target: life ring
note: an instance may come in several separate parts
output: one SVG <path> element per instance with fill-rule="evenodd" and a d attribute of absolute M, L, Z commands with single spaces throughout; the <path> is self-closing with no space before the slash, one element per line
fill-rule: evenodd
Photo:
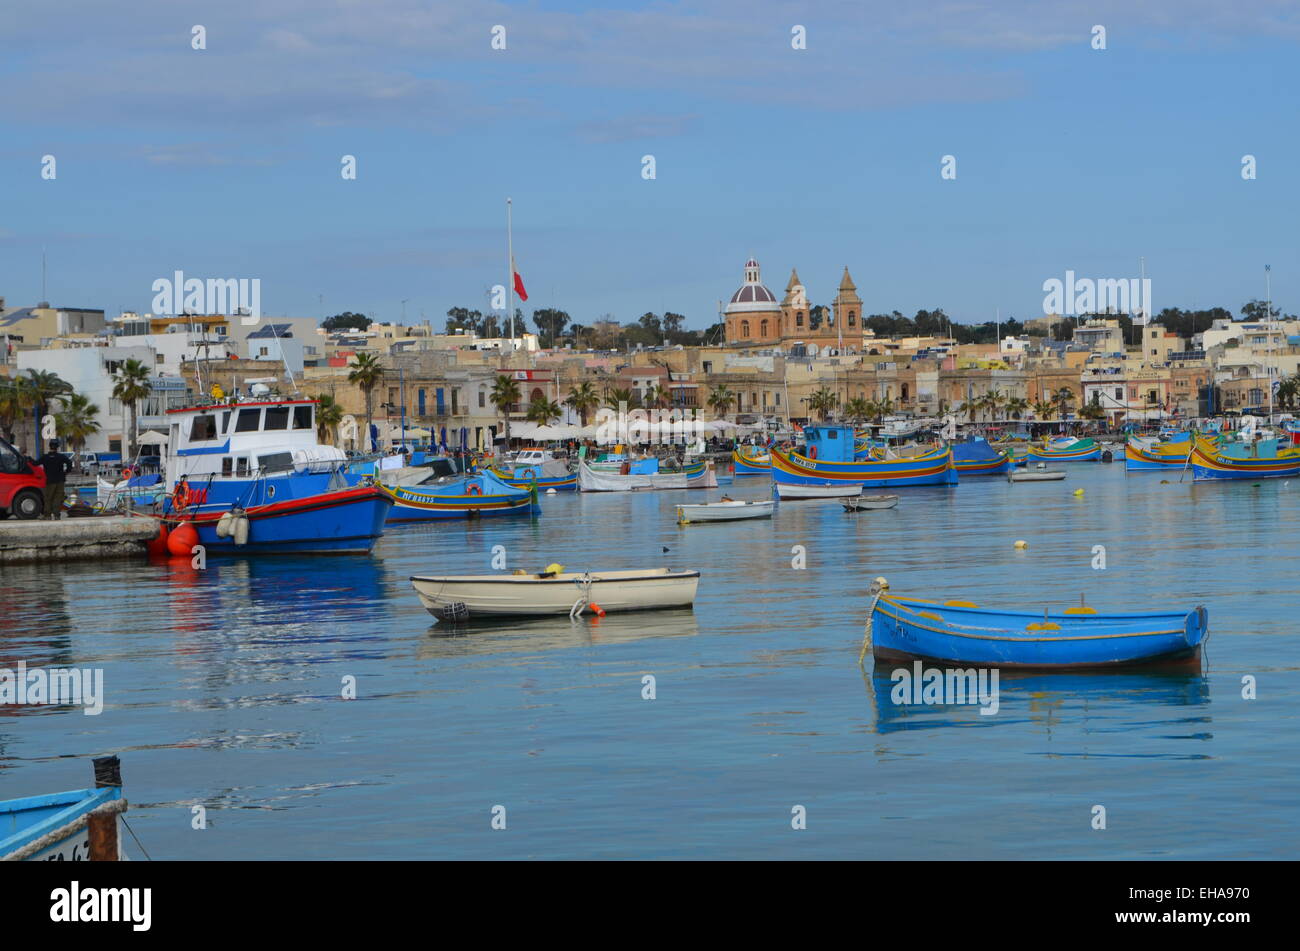
<path fill-rule="evenodd" d="M 521 472 L 520 479 L 534 479 L 538 478 L 536 470 L 530 467 L 530 468 L 525 469 Z"/>
<path fill-rule="evenodd" d="M 814 445 L 809 448 L 809 452 L 808 454 L 809 458 L 815 460 L 818 454 L 817 451 L 817 447 Z"/>
<path fill-rule="evenodd" d="M 475 483 L 471 483 L 468 487 L 468 494 L 474 496 L 482 496 L 482 489 Z"/>

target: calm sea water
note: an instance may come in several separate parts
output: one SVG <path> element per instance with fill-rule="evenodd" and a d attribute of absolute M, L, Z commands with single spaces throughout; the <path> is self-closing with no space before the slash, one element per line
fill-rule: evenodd
<path fill-rule="evenodd" d="M 969 480 L 955 489 L 904 489 L 897 509 L 849 516 L 834 502 L 784 503 L 771 521 L 677 527 L 672 507 L 716 492 L 548 496 L 540 518 L 393 527 L 369 557 L 210 560 L 207 570 L 150 561 L 0 568 L 0 665 L 102 667 L 108 703 L 97 718 L 72 709 L 0 709 L 0 799 L 90 785 L 90 756 L 120 754 L 134 832 L 154 859 L 474 858 L 1294 858 L 1299 838 L 1300 589 L 1293 552 L 1300 525 L 1300 481 L 1194 486 L 1105 464 L 1074 464 L 1065 483 L 1011 485 L 1000 479 Z M 857 668 L 870 580 L 880 574 L 900 593 L 997 605 L 1066 606 L 1082 593 L 1101 610 L 1208 607 L 1211 633 L 1202 675 L 1080 674 L 1002 677 L 999 713 L 981 717 L 976 706 L 895 707 L 888 680 Z M 421 608 L 406 579 L 414 572 L 487 572 L 495 545 L 505 546 L 510 568 L 687 566 L 703 572 L 695 611 L 489 624 L 451 633 Z M 767 480 L 742 478 L 728 489 L 734 497 L 764 498 Z M 1258 678 L 1258 699 L 1242 699 L 1242 676 Z M 191 829 L 194 804 L 207 808 L 208 829 Z M 1093 805 L 1106 807 L 1107 829 L 1091 829 Z M 340 699 L 344 677 L 356 677 L 357 700 Z M 807 829 L 790 828 L 794 806 L 806 807 Z M 656 699 L 641 698 L 645 674 L 656 678 Z M 793 546 L 805 546 L 807 568 L 792 568 Z M 1105 545 L 1106 570 L 1092 569 L 1095 545 Z M 505 806 L 506 830 L 490 827 L 496 805 Z"/>

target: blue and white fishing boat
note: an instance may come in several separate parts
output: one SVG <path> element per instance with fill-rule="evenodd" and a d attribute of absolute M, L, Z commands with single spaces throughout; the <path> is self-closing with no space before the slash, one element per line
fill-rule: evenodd
<path fill-rule="evenodd" d="M 987 475 L 1004 475 L 1015 469 L 1015 462 L 1010 450 L 995 450 L 984 438 L 974 437 L 968 441 L 951 444 L 954 463 L 960 477 Z"/>
<path fill-rule="evenodd" d="M 489 517 L 536 514 L 539 510 L 534 493 L 530 490 L 516 488 L 504 482 L 489 471 L 468 476 L 437 480 L 433 482 L 414 486 L 379 486 L 393 504 L 387 520 L 396 522 Z"/>
<path fill-rule="evenodd" d="M 0 861 L 63 861 L 116 860 L 124 858 L 119 831 L 120 815 L 127 809 L 127 801 L 123 799 L 118 758 L 114 756 L 94 759 L 96 787 L 35 796 L 0 802 Z M 91 828 L 95 831 L 92 854 Z"/>
<path fill-rule="evenodd" d="M 877 659 L 888 661 L 930 660 L 970 665 L 1056 669 L 1110 667 L 1134 664 L 1199 661 L 1201 647 L 1207 637 L 1207 611 L 1199 606 L 1187 611 L 1157 611 L 1103 614 L 1083 604 L 1061 610 L 1028 611 L 983 609 L 968 601 L 951 600 L 942 602 L 889 595 L 879 580 L 873 585 L 874 598 L 862 652 L 870 648 Z"/>
<path fill-rule="evenodd" d="M 534 486 L 543 493 L 552 488 L 558 491 L 578 491 L 578 475 L 570 470 L 566 462 L 541 449 L 525 449 L 516 454 L 509 468 L 489 467 L 492 474 L 505 483 L 517 489 L 528 489 Z"/>
<path fill-rule="evenodd" d="M 168 504 L 168 522 L 192 524 L 207 551 L 251 553 L 367 553 L 382 534 L 391 499 L 373 485 L 349 486 L 342 472 L 348 460 L 340 449 L 316 441 L 315 400 L 262 400 L 171 410 L 166 484 L 174 489 L 181 476 L 187 477 L 191 499 L 183 509 Z"/>
<path fill-rule="evenodd" d="M 958 484 L 958 475 L 951 450 L 945 447 L 906 458 L 855 460 L 855 442 L 853 428 L 841 426 L 810 426 L 804 428 L 806 454 L 772 450 L 772 475 L 776 485 L 813 486 L 848 486 L 853 485 L 879 487 Z"/>

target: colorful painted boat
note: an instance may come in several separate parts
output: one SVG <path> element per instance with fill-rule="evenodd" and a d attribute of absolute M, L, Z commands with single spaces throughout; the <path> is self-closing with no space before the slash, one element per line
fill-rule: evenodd
<path fill-rule="evenodd" d="M 1100 448 L 1092 438 L 1087 438 L 1070 441 L 1057 440 L 1047 446 L 1029 445 L 1026 451 L 1027 456 L 1031 459 L 1046 461 L 1100 461 L 1102 453 Z"/>
<path fill-rule="evenodd" d="M 674 471 L 659 471 L 648 474 L 604 472 L 594 470 L 581 460 L 578 475 L 580 488 L 584 492 L 609 491 L 628 491 L 662 489 L 716 488 L 718 484 L 713 468 L 707 461 L 701 460 Z"/>
<path fill-rule="evenodd" d="M 737 447 L 732 453 L 734 472 L 735 476 L 760 475 L 771 475 L 771 465 L 770 456 L 747 455 Z"/>
<path fill-rule="evenodd" d="M 1199 437 L 1193 447 L 1189 463 L 1194 481 L 1253 480 L 1268 478 L 1291 478 L 1300 476 L 1300 448 L 1279 449 L 1271 446 L 1272 452 L 1254 457 L 1239 457 L 1238 453 L 1249 451 L 1244 447 L 1223 447 Z"/>
<path fill-rule="evenodd" d="M 1207 611 L 1201 606 L 1186 612 L 1165 611 L 1103 614 L 1084 606 L 1055 611 L 1015 611 L 982 609 L 967 601 L 938 602 L 894 596 L 873 587 L 878 594 L 866 632 L 875 658 L 888 662 L 918 659 L 981 666 L 1057 669 L 1108 667 L 1148 663 L 1197 662 L 1207 634 Z"/>
<path fill-rule="evenodd" d="M 534 466 L 515 467 L 509 472 L 490 466 L 489 471 L 499 480 L 516 489 L 528 490 L 534 486 L 543 493 L 550 489 L 562 492 L 577 491 L 578 485 L 578 474 L 566 471 L 562 475 L 555 471 L 559 467 L 552 467 L 552 474 L 547 474 L 547 470 Z"/>
<path fill-rule="evenodd" d="M 902 459 L 834 462 L 793 453 L 772 452 L 774 481 L 779 484 L 812 485 L 838 484 L 877 487 L 895 486 L 953 485 L 958 483 L 958 473 L 955 467 L 951 450 L 945 447 L 912 458 Z"/>
<path fill-rule="evenodd" d="M 1184 442 L 1170 444 L 1160 443 L 1154 445 L 1146 444 L 1131 435 L 1125 445 L 1125 457 L 1126 471 L 1165 471 L 1186 468 L 1191 445 Z"/>
<path fill-rule="evenodd" d="M 0 861 L 113 861 L 125 858 L 119 833 L 120 817 L 128 805 L 123 798 L 118 757 L 113 756 L 94 759 L 96 787 L 16 799 L 0 803 Z M 93 854 L 91 828 L 95 830 Z"/>
<path fill-rule="evenodd" d="M 1015 462 L 1010 452 L 996 450 L 985 440 L 977 438 L 966 442 L 954 443 L 951 447 L 955 466 L 960 476 L 1005 475 L 1015 467 Z"/>
<path fill-rule="evenodd" d="M 507 484 L 489 472 L 429 485 L 411 486 L 379 486 L 392 505 L 388 518 L 391 522 L 476 518 L 531 514 L 535 510 L 533 493 Z"/>

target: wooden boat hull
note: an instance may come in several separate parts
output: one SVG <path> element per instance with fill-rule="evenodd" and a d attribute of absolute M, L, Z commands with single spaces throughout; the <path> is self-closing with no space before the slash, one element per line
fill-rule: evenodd
<path fill-rule="evenodd" d="M 1194 481 L 1256 480 L 1270 478 L 1292 478 L 1300 476 L 1300 452 L 1286 451 L 1281 456 L 1258 458 L 1233 458 L 1219 451 L 1217 446 L 1198 439 L 1192 450 L 1190 461 Z"/>
<path fill-rule="evenodd" d="M 27 851 L 21 861 L 90 861 L 89 835 L 84 820 L 85 815 L 121 801 L 122 787 L 105 787 L 64 792 L 0 802 L 0 861 Z M 118 821 L 118 858 L 126 858 L 121 850 L 120 817 Z M 33 851 L 43 837 L 49 839 L 44 845 Z"/>
<path fill-rule="evenodd" d="M 776 482 L 775 489 L 779 499 L 783 501 L 807 499 L 826 499 L 855 497 L 861 494 L 862 490 L 861 484 L 854 483 L 848 484 L 826 484 L 822 485 L 806 484 L 791 484 Z"/>
<path fill-rule="evenodd" d="M 1167 471 L 1185 468 L 1188 463 L 1188 453 L 1178 454 L 1154 452 L 1130 440 L 1125 444 L 1125 457 L 1126 471 Z"/>
<path fill-rule="evenodd" d="M 890 509 L 897 505 L 899 497 L 895 495 L 877 495 L 873 496 L 861 496 L 843 500 L 842 504 L 846 511 L 852 512 Z"/>
<path fill-rule="evenodd" d="M 733 450 L 732 457 L 735 476 L 762 475 L 770 475 L 771 471 L 770 459 L 766 460 L 746 455 L 738 450 Z"/>
<path fill-rule="evenodd" d="M 982 440 L 962 443 L 953 443 L 952 448 L 954 463 L 960 477 L 992 475 L 1004 475 L 1016 467 L 1011 452 L 998 450 Z"/>
<path fill-rule="evenodd" d="M 578 480 L 581 490 L 585 492 L 629 491 L 701 488 L 716 488 L 718 483 L 713 469 L 702 461 L 682 467 L 681 471 L 671 472 L 661 471 L 649 474 L 598 472 L 583 462 L 579 464 Z"/>
<path fill-rule="evenodd" d="M 796 453 L 784 453 L 774 449 L 771 454 L 773 479 L 780 485 L 824 485 L 828 483 L 865 485 L 875 487 L 958 484 L 958 476 L 950 449 L 945 448 L 907 459 L 873 460 L 849 462 L 833 462 L 813 459 Z"/>
<path fill-rule="evenodd" d="M 405 487 L 382 486 L 383 490 L 393 501 L 393 508 L 387 519 L 394 522 L 493 517 L 531 514 L 534 510 L 530 492 L 509 486 L 490 474 L 469 477 L 443 488 L 433 486 Z M 478 493 L 471 491 L 471 486 L 477 487 Z"/>
<path fill-rule="evenodd" d="M 923 659 L 967 665 L 1040 669 L 1080 669 L 1195 660 L 1208 634 L 1208 614 L 1202 606 L 1185 613 L 1151 612 L 1117 614 L 1085 614 L 996 611 L 937 604 L 922 600 L 884 595 L 876 602 L 871 624 L 872 654 L 883 660 Z"/>
<path fill-rule="evenodd" d="M 239 546 L 233 538 L 217 536 L 217 526 L 228 508 L 208 510 L 169 519 L 193 524 L 200 542 L 208 552 L 247 554 L 336 554 L 369 552 L 383 532 L 384 523 L 392 507 L 391 499 L 378 486 L 359 486 L 339 491 L 322 493 L 249 507 L 244 512 L 249 522 L 248 542 Z"/>
<path fill-rule="evenodd" d="M 1102 452 L 1099 446 L 1093 444 L 1089 447 L 1076 450 L 1054 450 L 1031 446 L 1026 449 L 1027 458 L 1040 461 L 1063 461 L 1068 462 L 1097 461 L 1101 459 Z"/>
<path fill-rule="evenodd" d="M 440 618 L 457 605 L 463 605 L 469 617 L 506 616 L 568 615 L 577 600 L 586 595 L 606 612 L 650 610 L 691 607 L 695 599 L 699 577 L 699 571 L 674 571 L 666 568 L 635 571 L 567 573 L 548 578 L 539 575 L 431 576 L 411 576 L 410 580 L 425 608 Z"/>
<path fill-rule="evenodd" d="M 516 470 L 515 474 L 507 474 L 494 468 L 490 470 L 494 476 L 507 485 L 517 489 L 530 490 L 535 482 L 538 491 L 544 493 L 551 488 L 559 492 L 578 491 L 578 477 L 576 473 L 565 476 L 548 477 L 544 476 L 535 478 L 526 475 L 527 469 L 521 470 Z"/>
<path fill-rule="evenodd" d="M 1039 470 L 1027 469 L 1023 471 L 1012 471 L 1008 476 L 1008 482 L 1034 482 L 1058 481 L 1066 479 L 1066 472 L 1059 470 Z"/>
<path fill-rule="evenodd" d="M 679 505 L 676 510 L 679 523 L 716 522 L 771 518 L 776 504 L 772 499 L 763 501 L 735 502 Z"/>

